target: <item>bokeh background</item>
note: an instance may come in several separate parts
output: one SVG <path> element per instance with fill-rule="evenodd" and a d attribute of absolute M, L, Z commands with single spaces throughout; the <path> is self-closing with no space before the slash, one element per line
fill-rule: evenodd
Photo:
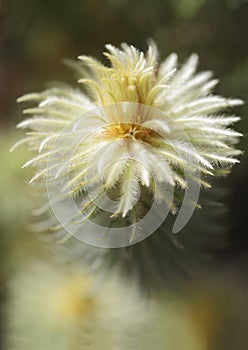
<path fill-rule="evenodd" d="M 76 85 L 73 74 L 63 63 L 63 59 L 74 59 L 80 54 L 89 54 L 105 61 L 101 54 L 106 43 L 119 44 L 124 41 L 146 50 L 146 38 L 153 38 L 157 43 L 162 58 L 172 52 L 178 52 L 181 62 L 194 51 L 200 55 L 200 69 L 213 70 L 220 81 L 216 92 L 227 97 L 238 97 L 248 102 L 248 0 L 242 0 L 86 0 L 20 0 L 0 0 L 0 189 L 0 257 L 1 339 L 4 344 L 7 332 L 9 292 L 8 283 L 22 267 L 38 256 L 44 260 L 48 253 L 46 247 L 38 242 L 28 227 L 29 217 L 38 200 L 31 194 L 32 190 L 26 184 L 27 172 L 19 168 L 29 156 L 24 149 L 17 150 L 13 155 L 8 152 L 9 148 L 21 135 L 15 131 L 15 124 L 22 119 L 21 109 L 16 103 L 16 98 L 25 93 L 45 89 L 47 82 L 63 81 Z M 203 332 L 207 340 L 201 349 L 248 349 L 248 281 L 247 277 L 248 259 L 248 234 L 247 230 L 248 198 L 248 107 L 247 103 L 237 111 L 243 118 L 237 125 L 237 129 L 244 134 L 239 146 L 245 151 L 241 161 L 227 178 L 220 181 L 228 190 L 224 200 L 227 210 L 226 225 L 225 229 L 229 244 L 222 249 L 218 249 L 215 266 L 209 270 L 208 277 L 199 285 L 195 285 L 189 302 L 193 309 L 195 328 L 196 333 Z"/>

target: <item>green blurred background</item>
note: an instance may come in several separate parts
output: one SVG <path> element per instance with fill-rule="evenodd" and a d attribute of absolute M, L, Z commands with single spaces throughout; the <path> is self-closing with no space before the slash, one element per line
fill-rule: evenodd
<path fill-rule="evenodd" d="M 6 283 L 19 264 L 29 256 L 45 254 L 39 244 L 33 240 L 26 226 L 35 201 L 30 195 L 30 190 L 26 185 L 26 174 L 20 167 L 27 157 L 25 150 L 19 151 L 13 155 L 7 152 L 11 144 L 21 136 L 14 131 L 16 123 L 22 119 L 20 107 L 16 103 L 16 98 L 27 92 L 42 90 L 50 81 L 64 81 L 76 85 L 72 72 L 61 63 L 64 58 L 74 59 L 80 54 L 89 54 L 103 60 L 101 54 L 105 43 L 119 44 L 124 41 L 133 44 L 141 49 L 146 49 L 146 38 L 152 38 L 156 41 L 162 58 L 172 52 L 178 52 L 181 61 L 194 51 L 200 55 L 200 69 L 213 70 L 216 77 L 221 78 L 216 92 L 227 97 L 239 97 L 246 101 L 248 96 L 248 0 L 104 0 L 59 0 L 0 0 L 0 118 L 1 156 L 0 187 L 0 222 L 1 238 L 0 259 L 1 297 L 3 304 L 9 299 L 5 287 Z M 247 153 L 248 107 L 246 103 L 238 112 L 242 117 L 242 121 L 238 123 L 237 129 L 244 134 L 240 146 L 245 152 L 241 159 L 241 164 L 235 167 L 229 177 L 220 181 L 230 189 L 225 201 L 228 209 L 227 227 L 226 232 L 230 239 L 229 247 L 218 254 L 218 262 L 215 271 L 210 271 L 210 280 L 214 286 L 214 291 L 201 286 L 204 296 L 199 305 L 204 304 L 204 299 L 219 297 L 230 305 L 230 311 L 211 341 L 208 349 L 247 349 L 248 345 L 247 297 L 248 237 L 247 227 L 248 199 L 248 160 Z"/>

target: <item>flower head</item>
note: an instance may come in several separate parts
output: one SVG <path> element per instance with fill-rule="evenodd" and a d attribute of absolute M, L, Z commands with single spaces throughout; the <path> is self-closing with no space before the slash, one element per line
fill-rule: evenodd
<path fill-rule="evenodd" d="M 127 286 L 121 278 L 115 274 L 106 284 L 99 283 L 99 278 L 83 270 L 81 266 L 75 266 L 66 267 L 51 261 L 44 263 L 33 259 L 31 267 L 25 268 L 12 278 L 9 284 L 10 298 L 8 306 L 8 316 L 6 340 L 9 348 L 14 349 L 46 349 L 50 350 L 65 349 L 116 349 L 116 334 L 118 334 L 118 349 L 126 349 L 127 335 L 131 345 L 137 344 L 137 348 L 141 348 L 144 341 L 142 336 L 144 329 L 150 329 L 152 319 L 153 325 L 159 315 L 159 308 L 154 301 L 148 306 L 145 299 L 140 296 L 135 285 Z M 164 328 L 157 334 L 155 326 L 152 331 L 154 335 L 149 336 L 149 343 L 153 344 L 156 334 L 160 341 L 163 342 Z M 183 327 L 185 322 L 181 322 Z"/>
<path fill-rule="evenodd" d="M 79 81 L 86 92 L 65 87 L 52 88 L 40 93 L 29 94 L 19 98 L 18 102 L 35 101 L 37 107 L 24 110 L 24 114 L 31 114 L 31 117 L 21 122 L 17 127 L 30 129 L 26 138 L 17 144 L 27 142 L 32 150 L 38 154 L 24 166 L 34 166 L 36 170 L 31 181 L 50 180 L 65 178 L 64 184 L 60 186 L 63 197 L 79 198 L 80 214 L 84 214 L 84 220 L 93 217 L 102 217 L 103 211 L 112 213 L 108 215 L 110 222 L 115 219 L 134 222 L 147 213 L 153 200 L 164 203 L 174 214 L 178 205 L 182 202 L 182 191 L 189 186 L 189 181 L 206 187 L 210 186 L 205 177 L 212 176 L 238 162 L 236 156 L 241 152 L 233 148 L 240 134 L 228 127 L 240 118 L 233 115 L 226 116 L 222 113 L 224 109 L 242 104 L 240 99 L 229 99 L 211 94 L 217 82 L 209 71 L 196 73 L 198 58 L 195 53 L 177 70 L 177 54 L 172 54 L 165 60 L 159 63 L 157 49 L 153 43 L 145 54 L 126 44 L 121 44 L 121 50 L 111 45 L 106 45 L 107 51 L 103 54 L 110 60 L 110 66 L 106 66 L 95 59 L 87 56 L 78 56 L 81 61 L 79 68 L 82 77 Z M 171 189 L 176 189 L 175 199 L 172 203 L 167 192 Z M 112 206 L 110 211 L 105 209 L 110 200 Z"/>

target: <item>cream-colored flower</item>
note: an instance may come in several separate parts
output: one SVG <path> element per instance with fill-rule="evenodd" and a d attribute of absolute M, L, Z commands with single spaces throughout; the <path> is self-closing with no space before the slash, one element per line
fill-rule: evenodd
<path fill-rule="evenodd" d="M 77 266 L 66 268 L 60 264 L 48 263 L 42 263 L 38 261 L 32 261 L 32 266 L 23 270 L 12 279 L 9 286 L 10 296 L 8 307 L 8 321 L 6 339 L 8 349 L 33 350 L 52 350 L 63 349 L 67 350 L 86 349 L 116 349 L 117 344 L 119 349 L 125 349 L 125 339 L 129 334 L 130 342 L 134 342 L 141 346 L 143 341 L 142 335 L 144 328 L 149 329 L 151 320 L 155 319 L 155 310 L 148 306 L 148 302 L 140 296 L 135 285 L 131 287 L 126 285 L 116 273 L 106 284 L 99 283 L 97 276 L 90 275 Z M 162 331 L 159 340 L 162 344 Z"/>
<path fill-rule="evenodd" d="M 238 161 L 236 157 L 241 152 L 233 148 L 240 134 L 228 127 L 240 118 L 233 115 L 225 115 L 221 112 L 230 107 L 241 105 L 242 101 L 238 99 L 229 99 L 211 94 L 217 82 L 209 71 L 196 73 L 198 57 L 195 53 L 178 69 L 177 64 L 177 55 L 173 53 L 165 60 L 160 63 L 155 45 L 151 44 L 146 54 L 127 44 L 121 44 L 121 50 L 111 45 L 106 45 L 107 50 L 104 54 L 110 61 L 109 67 L 88 56 L 80 56 L 81 63 L 78 69 L 83 77 L 79 80 L 85 92 L 67 87 L 52 88 L 40 93 L 32 93 L 19 98 L 19 102 L 35 102 L 35 108 L 24 109 L 23 114 L 32 116 L 19 124 L 18 128 L 28 128 L 27 137 L 16 144 L 26 143 L 37 154 L 23 166 L 33 166 L 36 170 L 31 182 L 37 182 L 50 176 L 57 178 L 69 175 L 69 179 L 61 190 L 64 195 L 81 198 L 81 212 L 87 213 L 86 219 L 102 211 L 97 204 L 104 192 L 117 203 L 110 218 L 127 218 L 133 222 L 146 211 L 146 206 L 154 199 L 170 206 L 171 212 L 176 212 L 176 203 L 169 204 L 163 186 L 169 186 L 178 190 L 177 200 L 180 204 L 180 190 L 187 188 L 189 178 L 202 185 L 210 187 L 204 177 L 216 175 L 219 169 L 227 169 Z M 67 164 L 65 154 L 75 136 L 79 141 Z M 90 201 L 84 194 L 90 190 L 93 194 Z M 142 202 L 142 195 L 149 199 Z"/>
<path fill-rule="evenodd" d="M 42 263 L 38 261 L 32 261 L 32 265 L 15 275 L 9 284 L 9 295 L 7 307 L 7 323 L 5 329 L 5 336 L 6 348 L 13 350 L 95 350 L 101 349 L 112 350 L 142 349 L 171 350 L 183 348 L 185 350 L 204 349 L 204 344 L 199 337 L 198 332 L 190 318 L 191 314 L 189 308 L 184 301 L 166 294 L 149 299 L 139 293 L 134 282 L 130 285 L 116 273 L 104 284 L 100 283 L 96 276 L 90 275 L 77 266 L 66 268 L 60 264 L 48 263 Z"/>

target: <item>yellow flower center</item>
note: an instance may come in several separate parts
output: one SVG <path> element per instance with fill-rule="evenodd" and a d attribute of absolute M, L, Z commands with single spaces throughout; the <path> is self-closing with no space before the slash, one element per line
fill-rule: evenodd
<path fill-rule="evenodd" d="M 101 134 L 102 137 L 106 139 L 126 139 L 141 140 L 146 142 L 149 138 L 158 136 L 158 134 L 154 131 L 150 129 L 134 123 L 116 123 L 118 124 L 113 124 L 108 126 L 104 128 L 104 130 Z"/>

